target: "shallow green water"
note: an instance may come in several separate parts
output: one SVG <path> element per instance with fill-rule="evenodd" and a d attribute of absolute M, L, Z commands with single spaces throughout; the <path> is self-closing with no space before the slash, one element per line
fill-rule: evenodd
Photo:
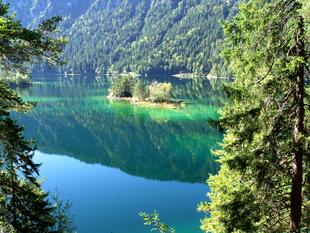
<path fill-rule="evenodd" d="M 29 89 L 18 90 L 25 100 L 37 102 L 37 106 L 28 114 L 19 120 L 25 127 L 27 137 L 35 138 L 38 145 L 36 160 L 42 163 L 41 174 L 45 179 L 44 187 L 52 192 L 57 188 L 62 197 L 73 202 L 72 212 L 75 217 L 75 222 L 80 233 L 137 233 L 148 232 L 138 215 L 139 211 L 151 212 L 156 209 L 165 221 L 175 228 L 178 233 L 199 233 L 199 220 L 202 216 L 195 211 L 198 202 L 206 199 L 205 194 L 209 189 L 204 183 L 210 173 L 216 173 L 218 166 L 209 152 L 222 140 L 222 134 L 215 128 L 208 125 L 207 121 L 218 117 L 216 111 L 224 101 L 219 82 L 180 80 L 170 77 L 155 77 L 159 81 L 171 81 L 174 86 L 174 98 L 187 101 L 186 107 L 174 110 L 170 109 L 134 106 L 124 102 L 109 101 L 106 97 L 110 81 L 106 78 L 79 77 L 69 80 L 63 77 L 43 82 L 37 82 Z"/>

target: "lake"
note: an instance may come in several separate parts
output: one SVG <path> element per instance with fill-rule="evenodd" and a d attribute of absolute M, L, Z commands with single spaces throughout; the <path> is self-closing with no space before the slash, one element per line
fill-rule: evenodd
<path fill-rule="evenodd" d="M 187 102 L 184 108 L 170 109 L 136 106 L 120 101 L 111 101 L 106 98 L 111 81 L 106 77 L 81 76 L 67 77 L 63 76 L 35 78 L 33 86 L 25 89 L 17 89 L 26 101 L 33 101 L 38 104 L 31 112 L 19 118 L 19 122 L 25 127 L 26 138 L 35 138 L 38 147 L 34 161 L 42 163 L 40 176 L 44 179 L 43 188 L 52 193 L 58 192 L 63 200 L 69 200 L 73 202 L 72 213 L 79 233 L 141 233 L 150 232 L 138 215 L 139 211 L 150 212 L 157 211 L 164 222 L 175 228 L 177 233 L 198 233 L 200 221 L 203 215 L 196 212 L 197 204 L 207 199 L 206 194 L 209 190 L 205 182 L 209 175 L 216 173 L 219 167 L 209 150 L 217 148 L 223 136 L 216 127 L 208 125 L 208 119 L 218 119 L 217 110 L 225 101 L 219 80 L 181 80 L 177 78 L 160 76 L 148 77 L 149 80 L 168 81 L 174 85 L 173 98 Z"/>

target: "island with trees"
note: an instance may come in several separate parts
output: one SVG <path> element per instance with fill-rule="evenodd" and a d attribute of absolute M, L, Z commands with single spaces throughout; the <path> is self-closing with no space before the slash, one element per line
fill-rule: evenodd
<path fill-rule="evenodd" d="M 138 78 L 136 78 L 130 75 L 121 75 L 113 78 L 111 87 L 109 90 L 109 94 L 108 98 L 111 100 L 120 100 L 127 101 L 132 104 L 148 107 L 159 107 L 175 109 L 184 106 L 185 102 L 183 101 L 177 101 L 172 99 L 172 84 L 167 82 L 163 83 L 153 82 L 150 84 Z"/>

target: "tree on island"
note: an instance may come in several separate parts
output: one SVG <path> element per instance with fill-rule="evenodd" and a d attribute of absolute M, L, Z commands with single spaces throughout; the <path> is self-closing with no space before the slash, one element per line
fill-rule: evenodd
<path fill-rule="evenodd" d="M 310 143 L 309 115 L 310 91 L 308 87 L 309 79 L 309 1 L 303 0 L 298 1 L 290 0 L 251 0 L 240 3 L 238 15 L 225 24 L 226 48 L 223 53 L 228 59 L 232 71 L 235 77 L 235 81 L 225 86 L 225 91 L 231 99 L 221 111 L 221 122 L 227 130 L 221 150 L 215 152 L 219 159 L 221 166 L 219 174 L 210 178 L 209 182 L 212 191 L 209 195 L 211 203 L 202 203 L 198 208 L 208 214 L 202 221 L 202 229 L 206 232 L 222 233 L 227 232 L 309 232 L 310 228 Z"/>
<path fill-rule="evenodd" d="M 163 83 L 153 82 L 149 84 L 145 82 L 140 79 L 133 77 L 129 75 L 114 77 L 112 81 L 111 87 L 109 90 L 109 97 L 113 98 L 128 99 L 134 99 L 134 100 L 150 102 L 155 103 L 172 103 L 172 84 L 167 82 Z"/>
<path fill-rule="evenodd" d="M 34 143 L 23 138 L 23 128 L 18 125 L 11 117 L 11 112 L 24 112 L 29 110 L 32 106 L 23 101 L 3 80 L 0 80 L 0 231 L 7 232 L 26 233 L 62 232 L 55 230 L 55 208 L 47 199 L 48 194 L 42 191 L 40 183 L 37 179 L 39 172 L 39 165 L 33 162 L 33 158 L 35 147 Z M 57 26 L 61 19 L 60 17 L 54 17 L 41 23 L 37 28 L 31 30 L 23 27 L 20 22 L 15 19 L 15 16 L 9 13 L 9 6 L 0 0 L 0 69 L 9 72 L 26 72 L 28 66 L 32 63 L 37 63 L 43 59 L 51 64 L 57 64 L 61 63 L 59 56 L 66 42 L 65 38 L 56 38 Z"/>

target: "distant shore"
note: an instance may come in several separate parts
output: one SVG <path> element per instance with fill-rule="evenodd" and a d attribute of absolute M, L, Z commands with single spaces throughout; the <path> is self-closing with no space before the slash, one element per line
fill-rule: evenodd
<path fill-rule="evenodd" d="M 181 79 L 188 79 L 203 78 L 210 79 L 208 80 L 215 79 L 228 79 L 228 77 L 222 77 L 214 76 L 210 74 L 205 74 L 189 73 L 178 73 L 180 74 L 171 75 L 174 77 Z"/>

